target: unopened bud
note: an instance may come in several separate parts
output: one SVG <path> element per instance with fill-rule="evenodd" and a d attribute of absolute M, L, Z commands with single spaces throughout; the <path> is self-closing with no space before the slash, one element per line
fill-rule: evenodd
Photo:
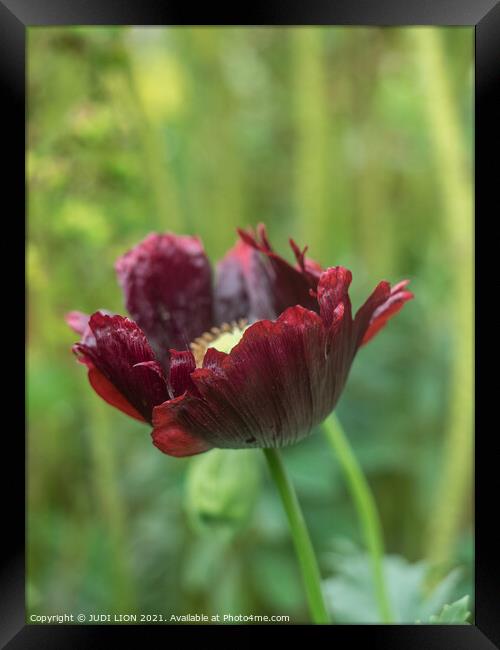
<path fill-rule="evenodd" d="M 245 525 L 249 518 L 257 496 L 260 479 L 258 451 L 253 450 L 214 449 L 192 459 L 188 470 L 185 503 L 189 519 L 195 530 L 200 533 L 211 532 L 217 530 L 234 533 Z"/>

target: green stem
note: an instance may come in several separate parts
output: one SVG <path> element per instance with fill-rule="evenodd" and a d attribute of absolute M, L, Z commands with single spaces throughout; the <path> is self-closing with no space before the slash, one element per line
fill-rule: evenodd
<path fill-rule="evenodd" d="M 113 550 L 110 560 L 111 564 L 113 596 L 117 613 L 134 611 L 135 606 L 134 589 L 130 567 L 130 560 L 127 552 L 128 538 L 126 528 L 127 514 L 119 491 L 115 461 L 115 456 L 110 438 L 102 434 L 110 429 L 108 406 L 88 391 L 90 445 L 93 457 L 93 465 L 94 480 L 102 524 L 108 538 L 110 546 Z"/>
<path fill-rule="evenodd" d="M 293 73 L 293 117 L 295 121 L 295 163 L 294 178 L 297 236 L 302 235 L 308 239 L 308 243 L 320 260 L 329 250 L 324 233 L 329 231 L 332 211 L 331 196 L 332 190 L 330 162 L 332 153 L 330 129 L 332 122 L 327 94 L 328 83 L 327 78 L 328 67 L 324 43 L 325 31 L 317 27 L 304 27 L 290 32 L 292 49 Z M 314 223 L 315 227 L 311 228 L 304 225 Z"/>
<path fill-rule="evenodd" d="M 173 231 L 183 230 L 184 222 L 173 177 L 172 166 L 166 159 L 164 141 L 159 123 L 153 121 L 150 114 L 147 110 L 144 97 L 141 88 L 140 80 L 147 63 L 141 60 L 139 54 L 140 50 L 133 41 L 125 45 L 126 62 L 125 71 L 128 84 L 128 100 L 140 138 L 145 173 L 145 177 L 149 182 L 150 191 L 148 195 L 155 212 L 152 223 L 157 223 L 161 228 L 167 222 Z"/>
<path fill-rule="evenodd" d="M 316 558 L 304 518 L 293 486 L 287 473 L 278 449 L 263 449 L 271 474 L 280 494 L 284 508 L 288 518 L 290 529 L 296 552 L 301 569 L 312 619 L 316 623 L 329 623 L 330 619 L 326 608 L 321 590 L 321 582 L 319 570 Z"/>
<path fill-rule="evenodd" d="M 355 505 L 367 548 L 371 558 L 375 594 L 382 622 L 389 623 L 393 621 L 385 580 L 383 568 L 384 546 L 382 528 L 375 501 L 367 481 L 359 464 L 351 448 L 341 425 L 335 414 L 333 412 L 325 421 L 323 425 L 328 439 L 336 456 L 340 463 Z"/>

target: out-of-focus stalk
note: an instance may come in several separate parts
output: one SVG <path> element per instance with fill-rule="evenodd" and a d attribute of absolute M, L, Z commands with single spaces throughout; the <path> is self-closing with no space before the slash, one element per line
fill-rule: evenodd
<path fill-rule="evenodd" d="M 138 42 L 132 38 L 127 43 L 125 50 L 126 58 L 126 64 L 124 68 L 128 81 L 129 103 L 134 115 L 134 125 L 138 131 L 142 147 L 145 175 L 149 182 L 155 215 L 148 215 L 149 220 L 156 222 L 161 229 L 169 229 L 179 232 L 183 230 L 184 221 L 182 216 L 176 187 L 173 181 L 166 154 L 166 146 L 165 139 L 162 129 L 165 125 L 153 121 L 145 105 L 145 99 L 141 92 L 139 80 L 146 64 L 140 57 L 140 49 L 144 44 L 144 38 Z"/>
<path fill-rule="evenodd" d="M 473 235 L 472 169 L 465 153 L 464 138 L 456 103 L 453 97 L 441 33 L 437 28 L 418 28 L 411 31 L 421 78 L 422 97 L 431 135 L 430 139 L 445 219 L 447 256 L 442 261 L 451 268 L 452 294 L 449 300 L 450 308 L 450 334 L 452 341 L 452 352 L 449 385 L 449 411 L 446 431 L 442 470 L 436 491 L 435 508 L 431 516 L 428 556 L 437 566 L 445 565 L 453 552 L 464 511 L 472 503 L 471 488 L 473 442 Z M 472 51 L 472 33 L 471 29 L 471 55 Z"/>
<path fill-rule="evenodd" d="M 332 183 L 339 182 L 337 178 L 331 179 L 328 172 L 329 136 L 328 105 L 324 43 L 324 31 L 317 27 L 304 27 L 292 30 L 292 54 L 294 65 L 294 103 L 296 128 L 295 171 L 294 182 L 297 213 L 297 241 L 307 241 L 316 259 L 326 258 L 329 251 L 332 223 L 331 205 L 328 199 L 332 192 Z"/>
<path fill-rule="evenodd" d="M 354 207 L 356 243 L 353 249 L 357 251 L 362 269 L 369 274 L 386 278 L 392 277 L 395 271 L 395 237 L 400 226 L 393 207 L 391 184 L 393 177 L 392 169 L 388 165 L 391 154 L 391 133 L 382 120 L 377 117 L 377 128 L 374 128 L 374 117 L 378 112 L 378 103 L 382 87 L 384 55 L 389 34 L 383 30 L 360 28 L 356 33 L 357 47 L 352 44 L 346 54 L 349 79 L 349 109 L 350 121 L 346 128 L 350 141 L 350 168 L 353 186 L 350 197 Z M 370 56 L 359 57 L 359 50 L 370 52 Z"/>
<path fill-rule="evenodd" d="M 227 72 L 228 62 L 233 56 L 233 47 L 248 37 L 243 31 L 239 29 L 237 37 L 231 40 L 232 29 L 225 28 L 221 31 L 217 29 L 195 28 L 181 31 L 177 35 L 187 70 L 188 102 L 185 117 L 190 136 L 186 142 L 186 166 L 191 170 L 186 179 L 185 192 L 193 227 L 202 238 L 210 255 L 220 258 L 235 241 L 237 227 L 247 225 L 246 211 L 248 190 L 245 190 L 244 158 L 242 154 L 240 100 Z M 253 219 L 262 219 L 255 214 L 247 216 Z"/>
<path fill-rule="evenodd" d="M 114 456 L 111 446 L 109 416 L 107 411 L 109 407 L 103 403 L 93 394 L 89 394 L 87 401 L 89 417 L 89 438 L 93 460 L 93 479 L 98 505 L 104 528 L 109 538 L 109 545 L 112 551 L 111 557 L 112 565 L 114 606 L 118 612 L 128 612 L 133 611 L 134 607 L 133 587 L 127 553 L 128 544 L 125 529 L 126 514 L 123 505 L 123 500 L 120 496 L 114 462 Z"/>

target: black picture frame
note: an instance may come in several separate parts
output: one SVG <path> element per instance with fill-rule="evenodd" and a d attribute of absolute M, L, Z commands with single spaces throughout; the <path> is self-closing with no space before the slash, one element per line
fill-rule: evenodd
<path fill-rule="evenodd" d="M 305 635 L 309 644 L 325 639 L 335 645 L 341 642 L 367 642 L 371 648 L 434 650 L 485 650 L 500 646 L 500 608 L 498 535 L 491 512 L 499 493 L 499 476 L 494 467 L 497 433 L 490 425 L 480 428 L 479 421 L 486 422 L 488 408 L 495 408 L 495 401 L 487 398 L 482 359 L 489 337 L 483 331 L 478 336 L 478 327 L 484 327 L 490 319 L 481 317 L 479 299 L 489 293 L 483 284 L 490 275 L 484 269 L 486 256 L 477 254 L 478 241 L 497 203 L 493 195 L 498 183 L 498 165 L 494 155 L 500 144 L 500 129 L 497 122 L 500 114 L 500 3 L 495 0 L 395 0 L 341 0 L 298 2 L 276 2 L 235 7 L 203 5 L 195 9 L 186 3 L 163 2 L 155 0 L 0 0 L 0 83 L 4 121 L 4 170 L 3 197 L 11 205 L 4 215 L 4 226 L 20 224 L 20 238 L 3 235 L 14 262 L 4 265 L 4 281 L 8 315 L 3 321 L 9 336 L 7 347 L 16 355 L 4 370 L 8 375 L 10 389 L 4 396 L 4 410 L 20 412 L 24 385 L 16 344 L 24 329 L 11 323 L 11 316 L 23 313 L 22 292 L 6 275 L 21 277 L 25 242 L 23 220 L 18 216 L 25 212 L 25 52 L 27 27 L 38 25 L 341 25 L 459 25 L 475 27 L 475 165 L 476 275 L 476 441 L 475 458 L 476 544 L 476 624 L 468 626 L 421 625 L 293 626 L 293 635 Z M 0 610 L 0 643 L 10 649 L 103 647 L 122 638 L 127 642 L 149 644 L 158 636 L 193 633 L 205 644 L 220 634 L 234 641 L 252 638 L 261 626 L 181 626 L 130 626 L 26 625 L 24 596 L 25 480 L 25 441 L 20 433 L 18 424 L 4 426 L 3 464 L 12 470 L 2 472 L 4 504 Z M 267 626 L 264 632 L 270 642 L 285 630 L 280 626 Z"/>

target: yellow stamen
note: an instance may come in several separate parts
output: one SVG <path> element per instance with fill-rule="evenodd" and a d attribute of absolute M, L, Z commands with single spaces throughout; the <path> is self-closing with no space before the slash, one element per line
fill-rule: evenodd
<path fill-rule="evenodd" d="M 208 332 L 206 332 L 191 343 L 190 347 L 196 362 L 196 367 L 202 367 L 204 356 L 209 348 L 214 348 L 221 352 L 229 353 L 237 344 L 241 339 L 244 332 L 248 327 L 247 319 L 240 319 L 238 322 L 234 321 L 231 323 L 224 323 L 219 327 L 214 327 Z"/>

